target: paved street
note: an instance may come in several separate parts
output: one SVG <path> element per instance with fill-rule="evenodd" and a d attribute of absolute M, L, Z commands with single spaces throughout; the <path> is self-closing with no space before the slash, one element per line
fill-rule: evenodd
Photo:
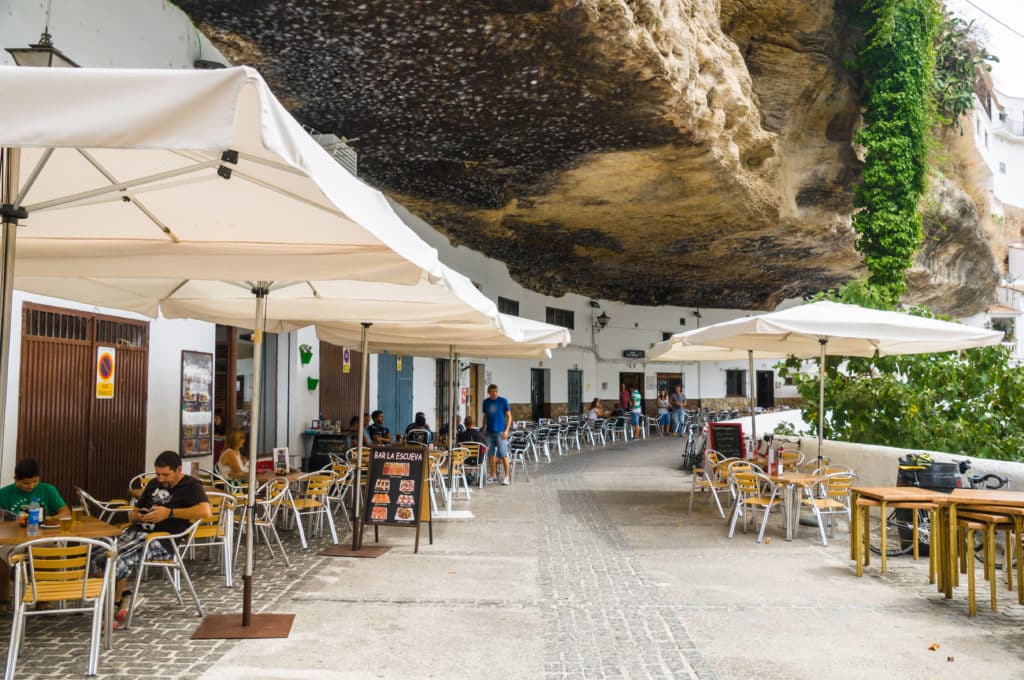
<path fill-rule="evenodd" d="M 227 678 L 757 678 L 763 680 L 799 678 L 1019 678 L 1024 676 L 1024 608 L 1002 587 L 999 614 L 987 611 L 987 583 L 980 581 L 979 617 L 967 619 L 965 586 L 948 602 L 927 585 L 927 563 L 895 558 L 883 579 L 874 562 L 863 579 L 855 578 L 842 530 L 827 549 L 807 526 L 793 542 L 784 541 L 780 520 L 769 524 L 770 543 L 756 545 L 754 531 L 726 540 L 726 524 L 698 497 L 692 517 L 686 517 L 688 474 L 678 470 L 678 441 L 656 439 L 558 458 L 531 470 L 531 482 L 520 478 L 510 487 L 494 486 L 472 495 L 473 520 L 435 523 L 435 542 L 412 554 L 412 531 L 384 527 L 381 540 L 393 549 L 376 560 L 319 557 L 289 536 L 294 565 L 261 564 L 256 601 L 260 609 L 297 614 L 290 639 L 235 642 L 189 640 L 197 621 L 193 610 L 179 607 L 159 578 L 148 583 L 134 631 L 115 633 L 115 647 L 101 656 L 100 677 Z M 85 670 L 87 622 L 80 616 L 71 624 L 30 621 L 18 678 L 80 677 Z M 239 611 L 240 587 L 225 590 L 214 566 L 201 560 L 195 570 L 208 612 Z"/>

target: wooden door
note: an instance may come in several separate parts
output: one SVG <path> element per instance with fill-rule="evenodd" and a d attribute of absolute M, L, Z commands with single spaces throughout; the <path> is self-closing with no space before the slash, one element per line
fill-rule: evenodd
<path fill-rule="evenodd" d="M 347 427 L 352 416 L 360 414 L 363 409 L 359 403 L 360 385 L 362 379 L 362 357 L 361 352 L 350 349 L 349 372 L 344 372 L 344 347 L 320 341 L 320 380 L 318 387 L 320 394 L 320 413 L 327 419 L 341 421 L 343 427 Z"/>
<path fill-rule="evenodd" d="M 67 502 L 75 503 L 74 486 L 80 486 L 100 498 L 123 497 L 130 478 L 146 469 L 146 425 L 148 378 L 148 322 L 131 320 L 27 303 L 23 307 L 17 450 L 17 459 L 33 457 L 41 464 L 43 479 L 57 486 Z M 115 348 L 114 398 L 96 399 L 96 363 L 98 346 Z"/>

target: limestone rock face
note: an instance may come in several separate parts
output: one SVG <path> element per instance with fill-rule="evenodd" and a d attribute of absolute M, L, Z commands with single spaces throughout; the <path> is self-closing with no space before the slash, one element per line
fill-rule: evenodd
<path fill-rule="evenodd" d="M 929 179 L 929 191 L 923 201 L 924 224 L 922 245 L 917 254 L 915 264 L 907 273 L 908 289 L 905 300 L 912 303 L 926 305 L 935 311 L 955 317 L 968 316 L 986 307 L 993 299 L 993 292 L 999 280 L 999 268 L 980 223 L 977 207 L 968 195 L 948 179 L 936 176 Z"/>
<path fill-rule="evenodd" d="M 850 141 L 858 120 L 857 85 L 841 65 L 853 56 L 858 33 L 849 21 L 849 0 L 510 0 L 324 0 L 183 2 L 178 3 L 235 62 L 255 64 L 301 121 L 348 138 L 359 154 L 360 174 L 459 243 L 506 262 L 513 277 L 530 289 L 556 295 L 572 292 L 638 304 L 668 304 L 769 309 L 785 298 L 837 286 L 862 271 L 850 223 L 850 186 L 860 169 Z"/>

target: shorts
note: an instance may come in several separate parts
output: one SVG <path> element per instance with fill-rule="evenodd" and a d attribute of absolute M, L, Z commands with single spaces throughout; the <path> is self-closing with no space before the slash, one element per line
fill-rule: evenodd
<path fill-rule="evenodd" d="M 487 450 L 488 454 L 498 459 L 504 458 L 508 458 L 509 454 L 509 444 L 508 440 L 501 437 L 501 433 L 491 432 L 486 432 L 485 437 L 488 446 Z"/>
<path fill-rule="evenodd" d="M 632 412 L 631 415 L 632 425 L 635 427 L 640 425 L 641 414 L 637 412 Z"/>
<path fill-rule="evenodd" d="M 132 575 L 139 563 L 143 560 L 142 550 L 148 533 L 134 526 L 125 529 L 118 540 L 118 558 L 116 564 L 116 575 L 118 579 L 125 579 Z M 147 559 L 154 560 L 169 560 L 173 557 L 170 549 L 161 539 L 150 543 Z M 93 553 L 91 566 L 94 571 L 102 571 L 106 562 L 106 554 L 101 551 Z"/>
<path fill-rule="evenodd" d="M 659 414 L 659 421 L 660 425 L 665 426 L 669 426 L 671 418 L 670 413 L 666 412 Z"/>

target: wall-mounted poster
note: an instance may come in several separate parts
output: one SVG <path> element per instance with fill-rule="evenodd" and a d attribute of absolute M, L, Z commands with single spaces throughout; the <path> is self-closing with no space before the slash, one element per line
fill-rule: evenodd
<path fill-rule="evenodd" d="M 183 457 L 211 455 L 213 449 L 212 443 L 213 427 L 213 383 L 214 373 L 213 354 L 209 353 L 183 350 L 181 365 L 181 412 L 180 453 Z"/>

